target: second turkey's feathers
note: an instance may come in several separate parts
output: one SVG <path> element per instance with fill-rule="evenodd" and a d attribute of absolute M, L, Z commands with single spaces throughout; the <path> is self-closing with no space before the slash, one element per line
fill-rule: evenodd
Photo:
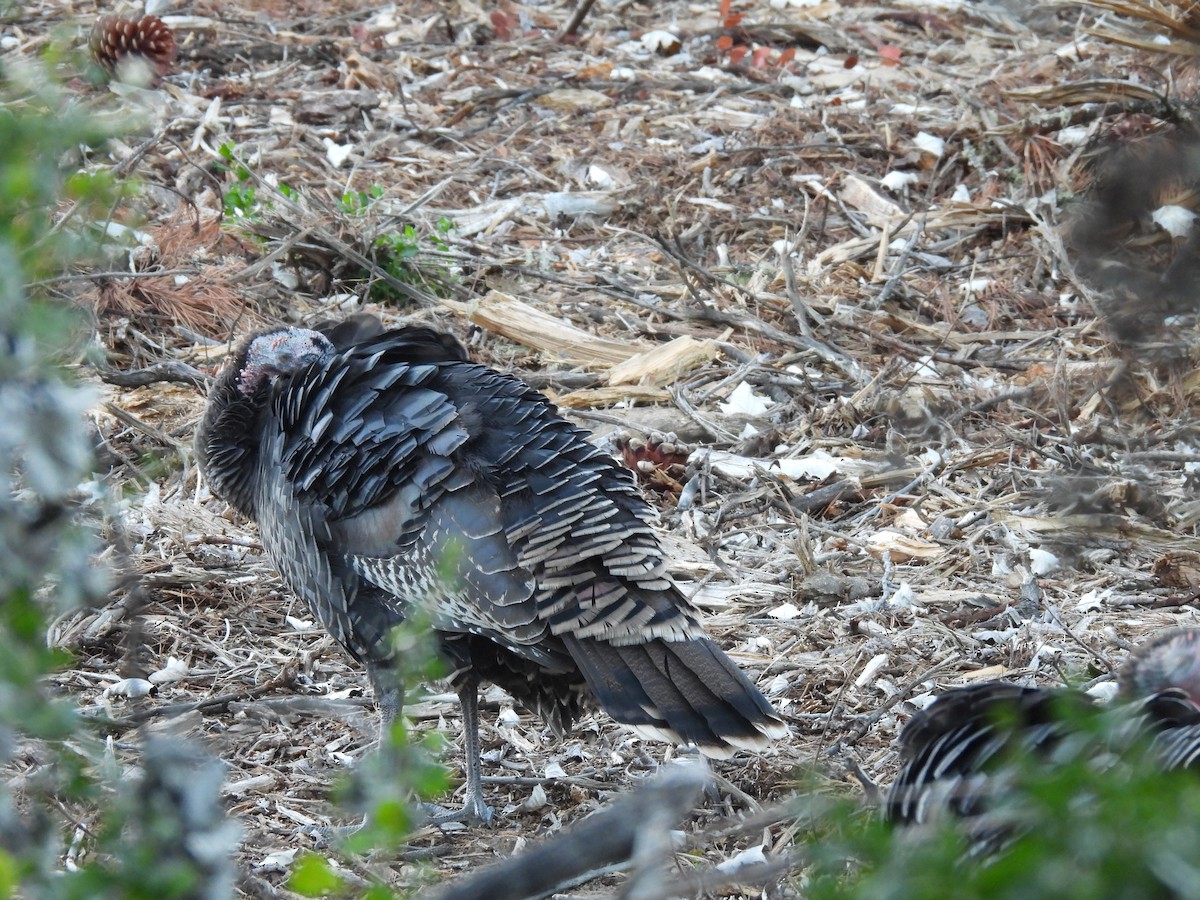
<path fill-rule="evenodd" d="M 265 548 L 286 582 L 351 653 L 376 668 L 389 665 L 388 631 L 419 604 L 429 617 L 456 672 L 493 680 L 558 727 L 568 726 L 589 695 L 618 720 L 654 737 L 693 742 L 720 757 L 786 733 L 782 721 L 745 675 L 705 636 L 693 611 L 669 577 L 650 511 L 627 472 L 589 442 L 586 433 L 561 418 L 545 398 L 516 379 L 468 361 L 457 342 L 425 328 L 381 332 L 376 322 L 359 320 L 327 329 L 324 336 L 297 328 L 253 337 L 217 383 L 196 440 L 202 465 L 213 490 L 257 521 Z M 294 348 L 321 348 L 314 360 Z"/>
<path fill-rule="evenodd" d="M 949 690 L 908 722 L 900 737 L 899 748 L 904 761 L 886 800 L 888 818 L 906 824 L 923 824 L 946 812 L 970 819 L 986 815 L 1006 791 L 1014 776 L 1013 757 L 1026 754 L 1052 766 L 1061 747 L 1068 758 L 1083 753 L 1098 765 L 1111 766 L 1117 756 L 1132 750 L 1131 762 L 1170 770 L 1195 767 L 1200 759 L 1200 633 L 1198 629 L 1172 629 L 1156 637 L 1135 651 L 1121 677 L 1122 702 L 1110 710 L 1097 709 L 1083 692 L 1025 687 L 993 681 Z M 984 845 L 993 845 L 1007 830 L 989 825 L 981 829 Z M 1084 721 L 1094 722 L 1094 734 L 1079 728 Z"/>

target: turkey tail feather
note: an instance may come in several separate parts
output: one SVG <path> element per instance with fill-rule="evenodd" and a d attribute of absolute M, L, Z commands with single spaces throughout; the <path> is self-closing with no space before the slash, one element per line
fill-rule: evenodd
<path fill-rule="evenodd" d="M 606 713 L 650 738 L 695 743 L 707 755 L 717 758 L 729 757 L 737 748 L 762 749 L 768 741 L 786 735 L 786 728 L 768 702 L 734 663 L 708 639 L 695 639 L 673 642 L 658 639 L 642 644 L 615 645 L 599 640 L 564 637 L 566 645 Z"/>

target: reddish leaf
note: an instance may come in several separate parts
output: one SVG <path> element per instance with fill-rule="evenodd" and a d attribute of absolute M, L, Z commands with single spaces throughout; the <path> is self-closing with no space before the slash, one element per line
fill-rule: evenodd
<path fill-rule="evenodd" d="M 771 48 L 764 46 L 760 46 L 754 49 L 752 60 L 752 66 L 755 68 L 765 68 L 771 53 Z"/>
<path fill-rule="evenodd" d="M 716 42 L 716 46 L 719 51 L 724 52 L 729 51 L 733 45 L 733 38 L 728 35 L 720 35 Z"/>
<path fill-rule="evenodd" d="M 739 25 L 743 18 L 742 13 L 731 13 L 723 19 L 723 27 L 728 28 L 733 28 Z"/>
<path fill-rule="evenodd" d="M 901 50 L 897 46 L 885 44 L 878 47 L 878 52 L 884 66 L 894 66 L 898 65 L 901 57 Z"/>
<path fill-rule="evenodd" d="M 732 65 L 738 65 L 741 63 L 749 49 L 746 45 L 739 45 L 731 49 L 729 56 L 729 60 Z"/>
<path fill-rule="evenodd" d="M 780 55 L 778 62 L 779 67 L 784 67 L 794 59 L 796 53 L 795 48 L 786 48 Z"/>
<path fill-rule="evenodd" d="M 719 17 L 723 19 L 728 16 L 731 8 L 731 0 L 720 0 L 719 9 Z"/>
<path fill-rule="evenodd" d="M 505 13 L 501 11 L 495 11 L 491 13 L 490 18 L 498 39 L 502 41 L 511 40 L 513 33 L 512 27 L 513 23 Z"/>
<path fill-rule="evenodd" d="M 858 65 L 859 61 L 857 56 L 852 55 L 847 57 L 844 61 L 844 68 L 851 69 Z"/>

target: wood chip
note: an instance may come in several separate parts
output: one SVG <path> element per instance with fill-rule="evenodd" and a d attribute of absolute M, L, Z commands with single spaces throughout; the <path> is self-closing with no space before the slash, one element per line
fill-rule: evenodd
<path fill-rule="evenodd" d="M 575 391 L 556 397 L 554 402 L 561 407 L 579 409 L 595 409 L 609 407 L 629 401 L 641 403 L 661 403 L 670 401 L 672 395 L 666 390 L 661 388 L 633 385 L 585 389 Z"/>
<path fill-rule="evenodd" d="M 524 345 L 586 368 L 605 369 L 631 358 L 641 349 L 642 345 L 599 338 L 510 295 L 492 290 L 476 304 L 468 305 L 444 300 L 446 306 L 464 314 L 473 323 Z"/>
<path fill-rule="evenodd" d="M 611 368 L 608 374 L 608 383 L 612 386 L 626 384 L 646 384 L 661 385 L 670 384 L 696 367 L 716 357 L 718 350 L 715 340 L 697 340 L 689 335 L 683 335 L 667 343 L 633 356 Z"/>
<path fill-rule="evenodd" d="M 876 227 L 883 228 L 900 221 L 907 215 L 906 211 L 893 201 L 886 197 L 860 177 L 851 175 L 846 178 L 840 193 L 842 200 L 848 205 L 864 213 L 869 224 Z"/>

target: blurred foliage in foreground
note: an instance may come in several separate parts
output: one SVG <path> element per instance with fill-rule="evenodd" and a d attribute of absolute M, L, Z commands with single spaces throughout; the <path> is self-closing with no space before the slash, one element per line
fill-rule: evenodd
<path fill-rule="evenodd" d="M 88 158 L 115 135 L 114 117 L 83 103 L 56 83 L 48 66 L 6 61 L 0 71 L 0 424 L 0 711 L 0 764 L 19 758 L 22 775 L 0 788 L 0 896 L 71 898 L 219 898 L 231 895 L 233 882 L 230 854 L 236 834 L 218 800 L 222 768 L 183 739 L 145 736 L 139 772 L 124 769 L 111 748 L 70 702 L 51 695 L 45 677 L 65 666 L 69 655 L 46 645 L 49 622 L 79 605 L 102 602 L 108 587 L 106 575 L 94 562 L 104 490 L 91 482 L 91 449 L 84 416 L 92 398 L 61 365 L 78 357 L 83 325 L 69 306 L 48 299 L 47 284 L 96 252 L 118 194 L 108 170 Z"/>
<path fill-rule="evenodd" d="M 131 117 L 86 103 L 55 80 L 52 65 L 4 61 L 0 63 L 0 423 L 0 659 L 0 765 L 15 763 L 22 776 L 0 786 L 0 896 L 213 900 L 233 895 L 233 853 L 238 834 L 218 801 L 224 767 L 187 740 L 118 729 L 123 751 L 141 749 L 140 765 L 133 770 L 118 756 L 98 725 L 49 690 L 47 677 L 69 665 L 70 654 L 47 645 L 50 623 L 65 612 L 106 600 L 110 578 L 96 563 L 99 527 L 108 504 L 105 488 L 94 479 L 86 413 L 94 398 L 65 364 L 81 360 L 87 324 L 82 313 L 50 295 L 56 280 L 75 266 L 113 256 L 111 221 L 123 188 L 101 156 Z M 411 829 L 413 796 L 440 794 L 445 788 L 444 772 L 399 724 L 383 753 L 356 769 L 345 792 L 350 805 L 369 814 L 369 826 L 352 836 L 352 848 L 398 842 Z M 415 626 L 398 632 L 406 679 L 429 675 L 428 629 Z M 297 889 L 316 894 L 347 887 L 323 857 L 313 856 L 296 867 Z M 378 884 L 374 896 L 392 895 Z"/>
<path fill-rule="evenodd" d="M 1200 779 L 1195 771 L 1162 772 L 1154 763 L 1154 752 L 1133 736 L 1128 717 L 1108 711 L 1069 716 L 1073 733 L 1047 756 L 1017 750 L 1004 763 L 1011 775 L 988 813 L 989 826 L 1001 823 L 1007 838 L 982 851 L 969 834 L 996 833 L 949 817 L 919 828 L 894 827 L 845 803 L 824 800 L 811 793 L 800 821 L 809 827 L 804 854 L 807 861 L 805 897 L 820 900 L 849 897 L 858 900 L 932 900 L 936 898 L 1090 898 L 1200 898 Z"/>

